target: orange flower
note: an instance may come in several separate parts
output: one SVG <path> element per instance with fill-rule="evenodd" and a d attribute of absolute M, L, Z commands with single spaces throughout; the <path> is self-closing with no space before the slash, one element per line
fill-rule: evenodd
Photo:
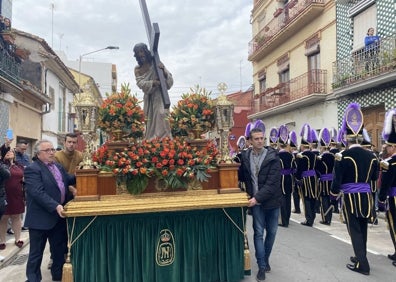
<path fill-rule="evenodd" d="M 132 95 L 128 84 L 121 84 L 121 92 L 112 94 L 106 94 L 107 96 L 98 110 L 98 114 L 97 127 L 104 131 L 109 132 L 115 129 L 121 129 L 124 133 L 124 137 L 141 138 L 143 134 L 145 126 L 144 121 L 144 115 L 143 110 L 140 105 L 141 101 L 138 100 L 136 96 Z"/>
<path fill-rule="evenodd" d="M 202 88 L 197 87 L 194 89 L 190 89 L 191 93 L 182 94 L 182 100 L 178 102 L 176 106 L 173 107 L 169 118 L 171 124 L 172 136 L 188 136 L 190 131 L 199 127 L 205 132 L 212 130 L 215 122 L 215 117 L 214 113 L 215 107 L 213 101 L 210 97 L 211 93 Z"/>

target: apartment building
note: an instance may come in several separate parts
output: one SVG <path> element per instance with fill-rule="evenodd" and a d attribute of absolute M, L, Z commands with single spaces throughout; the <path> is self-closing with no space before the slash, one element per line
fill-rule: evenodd
<path fill-rule="evenodd" d="M 396 107 L 396 9 L 394 0 L 343 0 L 336 1 L 337 31 L 337 56 L 333 66 L 333 82 L 332 86 L 337 103 L 338 122 L 340 126 L 344 110 L 350 102 L 357 102 L 361 105 L 364 116 L 365 126 L 369 133 L 372 142 L 378 149 L 383 142 L 381 135 L 385 111 Z M 374 34 L 379 36 L 379 41 L 367 49 L 364 43 L 369 28 L 374 28 Z"/>
<path fill-rule="evenodd" d="M 259 119 L 263 120 L 267 128 L 276 127 L 285 124 L 290 130 L 294 130 L 299 134 L 304 123 L 309 123 L 311 127 L 318 130 L 324 127 L 337 127 L 337 102 L 332 95 L 332 64 L 336 57 L 336 14 L 335 1 L 325 0 L 293 0 L 289 1 L 269 0 L 255 0 L 251 18 L 253 38 L 249 44 L 249 59 L 253 65 L 254 97 L 252 105 L 252 110 L 248 118 L 252 120 Z"/>

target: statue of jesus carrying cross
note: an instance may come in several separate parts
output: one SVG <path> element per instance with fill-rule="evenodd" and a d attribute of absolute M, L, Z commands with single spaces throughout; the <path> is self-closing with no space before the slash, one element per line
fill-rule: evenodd
<path fill-rule="evenodd" d="M 135 68 L 135 76 L 137 85 L 144 93 L 144 111 L 146 122 L 146 126 L 145 139 L 149 140 L 157 138 L 171 137 L 171 130 L 168 117 L 170 104 L 169 97 L 167 90 L 171 88 L 173 84 L 173 79 L 171 74 L 160 61 L 158 53 L 159 29 L 158 24 L 154 23 L 151 27 L 151 22 L 149 17 L 145 0 L 140 0 L 141 7 L 145 24 L 150 47 L 150 51 L 145 43 L 139 43 L 135 45 L 133 51 L 138 64 Z"/>

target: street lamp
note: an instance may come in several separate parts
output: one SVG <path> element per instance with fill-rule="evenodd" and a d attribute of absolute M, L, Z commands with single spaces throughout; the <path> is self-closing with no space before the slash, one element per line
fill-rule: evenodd
<path fill-rule="evenodd" d="M 77 112 L 78 118 L 79 129 L 81 130 L 83 139 L 86 145 L 83 156 L 83 168 L 86 169 L 93 167 L 92 166 L 91 156 L 92 142 L 95 136 L 97 115 L 98 107 L 92 95 L 91 91 L 81 91 L 81 68 L 82 58 L 87 55 L 98 52 L 108 49 L 110 50 L 119 49 L 119 47 L 113 46 L 107 46 L 107 47 L 83 54 L 80 55 L 79 60 L 79 68 L 78 72 L 79 76 L 79 90 L 78 97 L 75 102 L 74 106 Z"/>
<path fill-rule="evenodd" d="M 103 48 L 93 51 L 83 54 L 82 53 L 79 57 L 79 67 L 78 71 L 79 75 L 79 87 L 81 90 L 81 69 L 82 59 L 84 56 L 99 52 L 105 50 L 117 50 L 120 48 L 117 46 L 108 46 L 104 48 Z"/>

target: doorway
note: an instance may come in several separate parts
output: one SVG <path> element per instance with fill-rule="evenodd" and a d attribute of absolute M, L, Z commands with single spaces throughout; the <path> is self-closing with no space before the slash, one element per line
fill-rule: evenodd
<path fill-rule="evenodd" d="M 364 119 L 364 126 L 368 133 L 371 138 L 371 143 L 376 147 L 372 148 L 377 152 L 381 150 L 381 146 L 383 142 L 382 137 L 382 132 L 384 120 L 385 112 L 385 108 L 384 103 L 376 106 L 361 109 L 363 113 Z"/>

